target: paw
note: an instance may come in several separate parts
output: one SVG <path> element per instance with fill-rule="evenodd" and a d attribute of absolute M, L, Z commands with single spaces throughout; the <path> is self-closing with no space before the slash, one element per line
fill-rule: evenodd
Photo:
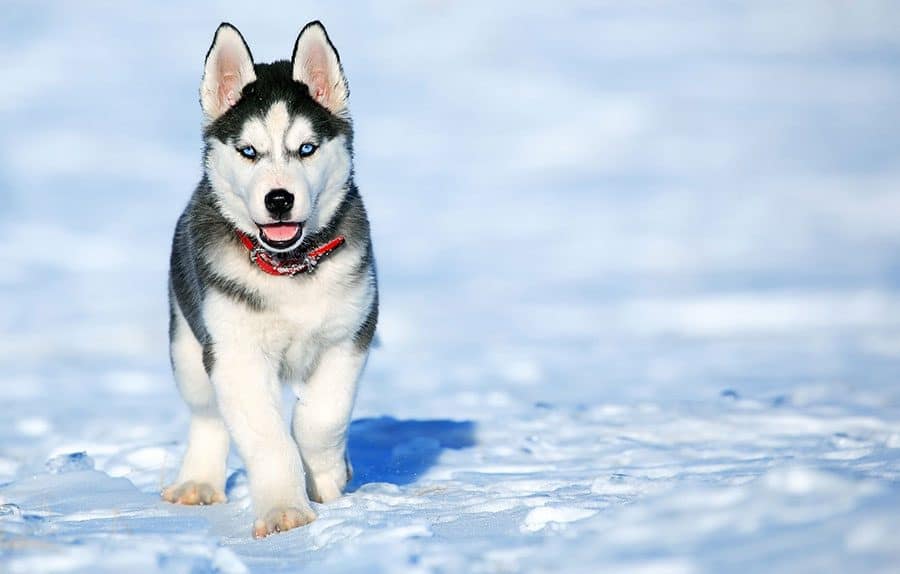
<path fill-rule="evenodd" d="M 316 519 L 316 515 L 314 511 L 309 508 L 282 507 L 273 509 L 266 514 L 264 518 L 257 519 L 254 524 L 253 531 L 253 537 L 259 539 L 278 532 L 282 532 L 308 524 Z"/>
<path fill-rule="evenodd" d="M 207 505 L 226 502 L 226 497 L 223 491 L 217 489 L 206 483 L 187 481 L 183 483 L 171 485 L 163 490 L 161 494 L 162 498 L 170 503 L 189 505 Z"/>
<path fill-rule="evenodd" d="M 348 463 L 333 471 L 312 473 L 308 474 L 307 487 L 307 492 L 310 499 L 316 502 L 322 503 L 326 503 L 339 498 L 342 494 L 344 489 L 349 482 L 352 476 L 352 470 Z"/>

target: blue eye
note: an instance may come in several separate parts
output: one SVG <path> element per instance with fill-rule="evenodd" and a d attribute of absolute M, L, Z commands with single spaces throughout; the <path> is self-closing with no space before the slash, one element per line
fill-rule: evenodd
<path fill-rule="evenodd" d="M 300 157 L 307 157 L 313 154 L 317 149 L 317 145 L 307 142 L 302 144 L 299 149 L 299 153 Z"/>
<path fill-rule="evenodd" d="M 251 146 L 246 146 L 241 148 L 238 148 L 238 152 L 244 157 L 248 159 L 257 159 L 257 152 L 255 148 Z"/>

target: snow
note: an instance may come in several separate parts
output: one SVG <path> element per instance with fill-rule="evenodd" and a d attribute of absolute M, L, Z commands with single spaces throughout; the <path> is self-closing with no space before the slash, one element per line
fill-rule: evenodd
<path fill-rule="evenodd" d="M 0 88 L 0 119 L 6 136 L 0 158 L 0 332 L 0 572 L 11 572 L 483 572 L 897 572 L 900 553 L 900 184 L 900 8 L 891 0 L 756 2 L 411 2 L 323 6 L 301 1 L 264 9 L 250 3 L 6 3 L 0 27 L 4 80 Z M 259 541 L 250 538 L 251 510 L 241 460 L 230 457 L 227 505 L 191 509 L 162 503 L 158 490 L 175 476 L 185 445 L 188 417 L 171 380 L 166 347 L 165 277 L 171 229 L 199 174 L 199 85 L 203 55 L 220 20 L 236 23 L 261 61 L 287 57 L 300 26 L 317 17 L 326 23 L 351 81 L 358 179 L 371 215 L 382 293 L 379 345 L 371 354 L 349 438 L 356 474 L 348 496 L 316 509 L 320 518 L 309 526 Z"/>

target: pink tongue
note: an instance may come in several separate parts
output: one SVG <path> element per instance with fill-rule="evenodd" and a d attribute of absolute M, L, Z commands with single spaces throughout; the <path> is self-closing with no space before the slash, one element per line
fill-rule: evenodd
<path fill-rule="evenodd" d="M 275 225 L 267 225 L 262 230 L 263 235 L 268 239 L 275 241 L 287 241 L 292 239 L 296 236 L 298 229 L 298 224 L 277 224 Z"/>

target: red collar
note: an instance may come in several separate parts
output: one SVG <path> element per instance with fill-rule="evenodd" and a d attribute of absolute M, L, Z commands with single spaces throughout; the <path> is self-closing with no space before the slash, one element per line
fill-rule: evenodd
<path fill-rule="evenodd" d="M 267 274 L 279 276 L 293 276 L 303 273 L 311 274 L 321 259 L 335 251 L 345 243 L 344 235 L 339 235 L 330 241 L 310 251 L 300 258 L 278 261 L 268 252 L 260 246 L 256 245 L 252 239 L 239 230 L 235 231 L 243 246 L 249 251 L 251 261 L 260 269 Z"/>

